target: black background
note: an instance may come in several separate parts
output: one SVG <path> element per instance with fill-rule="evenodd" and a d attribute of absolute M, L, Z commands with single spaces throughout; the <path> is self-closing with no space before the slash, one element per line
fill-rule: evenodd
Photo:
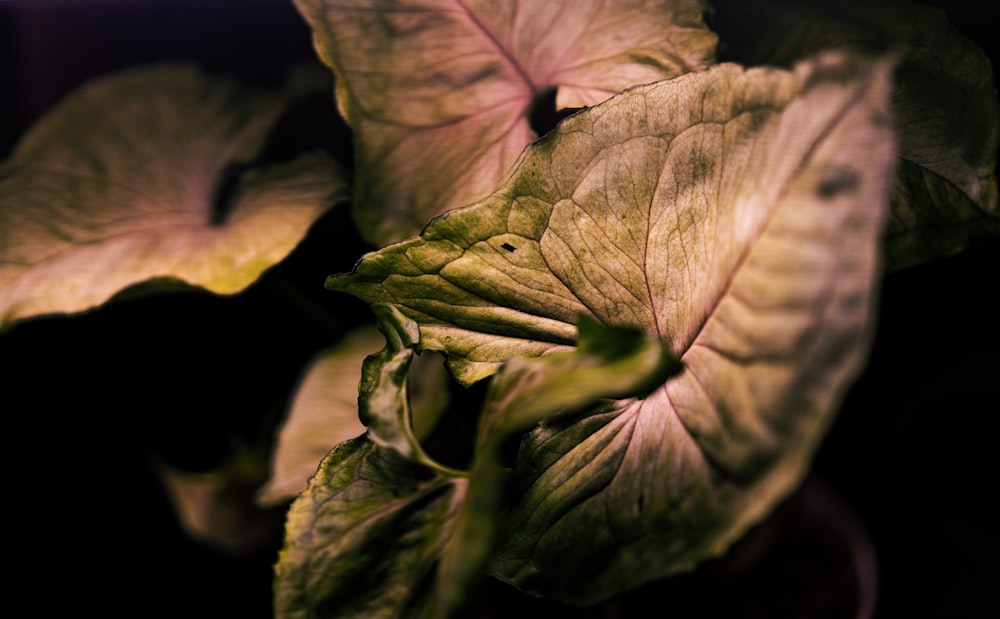
<path fill-rule="evenodd" d="M 206 470 L 217 464 L 231 432 L 250 436 L 286 395 L 308 355 L 335 339 L 339 328 L 311 322 L 279 292 L 290 286 L 313 306 L 329 310 L 345 327 L 368 316 L 363 305 L 321 289 L 326 274 L 346 271 L 367 247 L 355 240 L 344 208 L 324 218 L 292 257 L 245 294 L 225 299 L 196 295 L 114 306 L 82 316 L 31 321 L 0 337 L 0 357 L 6 470 L 7 592 L 8 603 L 20 602 L 26 616 L 183 617 L 270 617 L 271 568 L 281 538 L 246 556 L 231 557 L 187 538 L 178 526 L 150 462 L 153 453 L 187 470 Z M 989 502 L 997 493 L 1000 380 L 1000 301 L 996 296 L 1000 248 L 994 244 L 892 275 L 884 281 L 879 322 L 868 368 L 850 391 L 806 485 L 726 559 L 712 562 L 693 574 L 649 585 L 608 604 L 584 610 L 522 599 L 493 584 L 484 589 L 484 616 L 689 617 L 845 617 L 854 603 L 851 573 L 837 529 L 856 520 L 870 540 L 878 563 L 878 617 L 1000 617 L 995 588 L 1000 581 L 1000 512 Z M 291 61 L 314 59 L 308 28 L 286 0 L 9 0 L 0 4 L 0 156 L 5 156 L 23 130 L 63 95 L 89 78 L 130 66 L 165 60 L 188 61 L 265 86 L 277 86 Z M 351 143 L 331 104 L 303 112 L 289 135 L 321 142 L 349 165 Z M 993 24 L 984 4 L 965 1 L 946 5 L 955 25 L 993 54 Z"/>

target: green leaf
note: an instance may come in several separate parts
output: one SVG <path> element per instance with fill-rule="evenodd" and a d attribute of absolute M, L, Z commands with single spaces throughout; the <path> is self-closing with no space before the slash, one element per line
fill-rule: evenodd
<path fill-rule="evenodd" d="M 576 316 L 583 313 L 611 326 L 631 326 L 658 336 L 685 370 L 644 399 L 619 399 L 603 413 L 570 420 L 545 422 L 520 452 L 515 478 L 521 499 L 508 511 L 493 574 L 532 592 L 588 603 L 692 565 L 722 551 L 797 485 L 845 390 L 862 365 L 868 348 L 879 266 L 878 251 L 895 155 L 889 108 L 891 62 L 833 54 L 802 63 L 794 72 L 729 64 L 631 90 L 572 117 L 527 150 L 511 177 L 491 197 L 433 220 L 418 238 L 367 255 L 352 273 L 329 279 L 328 287 L 392 306 L 419 324 L 421 348 L 444 351 L 459 379 L 474 383 L 514 356 L 552 354 L 574 345 Z"/>
<path fill-rule="evenodd" d="M 0 166 L 0 326 L 33 316 L 83 311 L 100 305 L 128 287 L 156 280 L 177 280 L 221 294 L 238 293 L 285 256 L 299 243 L 312 223 L 347 192 L 341 172 L 327 155 L 312 152 L 290 161 L 249 170 L 236 180 L 224 222 L 213 209 L 227 169 L 254 160 L 288 101 L 278 96 L 251 91 L 233 82 L 203 75 L 196 67 L 165 65 L 125 71 L 84 85 L 49 112 L 23 138 L 9 159 Z"/>
<path fill-rule="evenodd" d="M 325 617 L 368 619 L 429 616 L 432 599 L 419 585 L 433 574 L 444 543 L 453 527 L 456 511 L 464 495 L 465 479 L 445 477 L 407 460 L 391 449 L 382 449 L 363 436 L 338 445 L 322 463 L 308 489 L 290 507 L 286 529 L 286 539 L 276 567 L 275 600 L 276 616 L 282 619 Z"/>
<path fill-rule="evenodd" d="M 506 438 L 528 430 L 540 420 L 556 414 L 565 415 L 609 397 L 630 397 L 664 381 L 680 369 L 678 363 L 664 350 L 662 342 L 635 329 L 606 327 L 584 317 L 581 323 L 581 345 L 576 349 L 539 358 L 513 359 L 506 364 L 491 385 L 480 424 L 473 466 L 459 503 L 455 501 L 456 516 L 450 515 L 446 532 L 420 526 L 412 530 L 393 529 L 395 536 L 407 535 L 430 543 L 432 537 L 440 552 L 426 561 L 436 561 L 432 598 L 422 602 L 421 611 L 436 617 L 451 617 L 464 610 L 486 570 L 495 541 L 498 510 L 508 471 L 501 466 L 501 448 Z M 372 426 L 366 439 L 381 459 L 399 458 L 448 476 L 449 470 L 429 460 L 413 437 L 405 415 L 407 394 L 414 378 L 407 373 L 404 352 L 412 354 L 418 343 L 416 326 L 383 306 L 376 306 L 388 344 L 383 352 L 366 361 L 360 401 Z M 357 468 L 356 460 L 331 457 L 341 469 Z M 373 595 L 370 588 L 356 591 L 355 600 Z M 322 587 L 339 589 L 347 585 L 324 580 Z M 334 453 L 351 453 L 347 443 Z M 426 565 L 420 572 L 421 578 L 430 579 Z M 381 484 L 391 485 L 393 477 L 386 475 Z M 353 559 L 345 553 L 340 559 L 348 563 Z M 465 475 L 453 471 L 452 477 L 459 479 Z M 364 470 L 352 473 L 364 478 Z M 350 523 L 337 525 L 342 529 L 349 528 Z M 420 583 L 414 580 L 410 585 L 416 589 Z M 301 537 L 304 531 L 289 532 Z M 384 438 L 374 441 L 377 432 Z"/>
<path fill-rule="evenodd" d="M 526 145 L 536 137 L 527 115 L 549 89 L 556 89 L 556 110 L 591 106 L 628 87 L 660 80 L 705 67 L 713 60 L 716 37 L 702 22 L 703 3 L 699 0 L 637 0 L 507 3 L 484 0 L 423 0 L 369 1 L 296 0 L 297 6 L 313 30 L 318 54 L 335 71 L 337 99 L 342 114 L 354 130 L 359 166 L 354 202 L 358 225 L 369 241 L 379 246 L 417 234 L 430 217 L 488 195 L 504 177 Z"/>
<path fill-rule="evenodd" d="M 901 56 L 895 75 L 892 103 L 897 128 L 900 160 L 884 242 L 887 269 L 896 270 L 953 254 L 989 239 L 1000 238 L 1000 210 L 996 174 L 996 165 L 1000 132 L 1000 109 L 991 63 L 981 48 L 956 30 L 941 9 L 899 0 L 874 2 L 857 0 L 789 0 L 778 9 L 772 0 L 715 2 L 728 56 L 743 63 L 789 66 L 826 48 L 895 49 Z"/>
<path fill-rule="evenodd" d="M 603 399 L 643 395 L 650 385 L 661 385 L 680 370 L 679 364 L 664 348 L 662 342 L 636 329 L 606 327 L 584 316 L 580 325 L 580 347 L 539 358 L 514 358 L 507 362 L 491 382 L 479 424 L 477 446 L 465 500 L 443 554 L 439 568 L 436 607 L 445 617 L 463 609 L 488 564 L 496 541 L 499 509 L 508 474 L 501 461 L 501 449 L 506 440 L 529 429 L 541 420 L 577 413 L 605 405 Z"/>
<path fill-rule="evenodd" d="M 660 341 L 635 328 L 606 326 L 585 315 L 581 315 L 577 348 L 536 358 L 516 357 L 507 362 L 491 383 L 478 434 L 478 449 L 489 451 L 509 436 L 532 428 L 536 423 L 557 413 L 568 414 L 583 406 L 590 406 L 597 399 L 643 396 L 662 385 L 668 377 L 680 372 L 680 363 L 664 349 Z"/>
<path fill-rule="evenodd" d="M 361 421 L 368 429 L 368 436 L 380 447 L 394 450 L 409 460 L 420 463 L 447 475 L 461 475 L 461 473 L 439 464 L 425 453 L 415 428 L 410 392 L 410 376 L 411 364 L 417 355 L 420 334 L 416 323 L 406 317 L 391 305 L 377 305 L 373 308 L 378 319 L 379 328 L 385 336 L 386 346 L 378 353 L 370 355 L 363 361 L 358 400 Z M 420 385 L 425 390 L 432 385 Z"/>

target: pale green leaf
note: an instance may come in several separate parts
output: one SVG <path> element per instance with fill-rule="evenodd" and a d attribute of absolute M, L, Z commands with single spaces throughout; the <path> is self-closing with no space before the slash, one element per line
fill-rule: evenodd
<path fill-rule="evenodd" d="M 445 477 L 407 460 L 391 449 L 382 449 L 363 436 L 338 445 L 321 464 L 307 491 L 292 503 L 286 526 L 286 540 L 276 565 L 275 608 L 278 619 L 301 619 L 319 617 L 370 619 L 429 616 L 433 601 L 419 585 L 432 575 L 464 495 L 466 480 Z"/>
<path fill-rule="evenodd" d="M 600 399 L 642 396 L 663 384 L 668 377 L 680 371 L 680 365 L 662 346 L 662 342 L 635 328 L 606 326 L 585 315 L 580 315 L 578 346 L 572 350 L 555 353 L 540 358 L 517 357 L 508 361 L 493 379 L 479 426 L 477 445 L 479 452 L 489 452 L 510 435 L 529 430 L 538 422 L 557 414 L 569 414 Z"/>
<path fill-rule="evenodd" d="M 228 80 L 209 77 L 190 66 L 166 65 L 130 70 L 88 83 L 55 107 L 25 135 L 9 159 L 0 166 L 0 325 L 38 315 L 78 312 L 96 307 L 130 286 L 166 278 L 226 295 L 242 290 L 291 251 L 321 214 L 347 193 L 340 169 L 326 154 L 314 153 L 245 172 L 230 192 L 230 207 L 222 218 L 212 209 L 230 166 L 249 163 L 257 155 L 287 102 L 280 96 L 254 92 Z"/>
<path fill-rule="evenodd" d="M 661 338 L 686 369 L 645 399 L 620 399 L 608 411 L 566 424 L 544 423 L 518 457 L 519 500 L 508 513 L 494 574 L 532 592 L 588 602 L 692 565 L 720 552 L 796 486 L 843 393 L 867 353 L 878 271 L 878 252 L 895 154 L 889 109 L 891 62 L 826 54 L 790 71 L 725 65 L 632 90 L 570 118 L 526 152 L 512 176 L 488 199 L 433 220 L 419 238 L 365 256 L 353 273 L 329 279 L 328 287 L 392 306 L 419 323 L 420 347 L 445 351 L 456 374 L 468 383 L 486 376 L 512 356 L 552 354 L 575 344 L 577 314 L 586 313 L 606 324 L 637 327 Z"/>
<path fill-rule="evenodd" d="M 367 356 L 362 365 L 358 401 L 361 422 L 367 427 L 370 439 L 380 447 L 394 450 L 404 457 L 449 475 L 460 473 L 438 463 L 426 454 L 421 444 L 413 414 L 413 403 L 410 392 L 411 365 L 418 356 L 417 352 L 420 336 L 417 324 L 390 305 L 375 305 L 374 310 L 378 319 L 379 328 L 385 336 L 385 346 L 380 352 Z M 432 389 L 434 385 L 418 384 L 418 388 L 423 390 Z M 421 379 L 434 378 L 425 371 Z"/>
<path fill-rule="evenodd" d="M 335 71 L 339 109 L 355 131 L 359 168 L 354 203 L 359 226 L 370 242 L 381 245 L 415 235 L 431 216 L 467 204 L 492 192 L 526 145 L 536 137 L 527 119 L 534 101 L 554 87 L 557 109 L 591 106 L 628 87 L 660 80 L 705 67 L 713 60 L 716 38 L 703 24 L 701 0 L 589 0 L 530 2 L 494 2 L 490 0 L 296 0 L 296 4 L 313 30 L 318 54 Z"/>
<path fill-rule="evenodd" d="M 320 352 L 309 362 L 297 387 L 288 413 L 279 430 L 272 458 L 271 474 L 267 483 L 257 492 L 257 501 L 264 505 L 272 505 L 291 500 L 305 490 L 309 479 L 316 471 L 319 464 L 336 445 L 365 433 L 365 428 L 359 419 L 357 397 L 363 359 L 384 344 L 383 336 L 373 325 L 350 333 L 336 345 Z"/>
<path fill-rule="evenodd" d="M 896 270 L 953 254 L 988 239 L 1000 239 L 1000 215 L 996 171 L 1000 125 L 1000 107 L 991 64 L 981 47 L 958 32 L 941 9 L 902 0 L 821 0 L 787 0 L 778 6 L 771 0 L 724 0 L 715 2 L 728 57 L 747 64 L 774 64 L 787 66 L 827 48 L 891 49 L 900 54 L 892 101 L 897 130 L 900 159 L 884 246 L 888 270 Z"/>

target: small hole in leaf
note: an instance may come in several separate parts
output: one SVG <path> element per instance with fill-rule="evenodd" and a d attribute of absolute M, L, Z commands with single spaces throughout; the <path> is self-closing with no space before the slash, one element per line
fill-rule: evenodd
<path fill-rule="evenodd" d="M 560 121 L 576 112 L 582 108 L 569 108 L 561 110 L 556 110 L 556 95 L 558 90 L 554 87 L 550 87 L 536 94 L 528 108 L 527 115 L 530 127 L 538 136 L 542 136 L 556 127 Z"/>

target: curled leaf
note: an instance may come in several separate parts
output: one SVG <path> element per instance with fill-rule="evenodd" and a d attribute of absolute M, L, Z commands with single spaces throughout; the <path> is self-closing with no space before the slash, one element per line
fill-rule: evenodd
<path fill-rule="evenodd" d="M 358 393 L 364 360 L 385 345 L 384 336 L 375 325 L 364 325 L 349 333 L 340 343 L 322 351 L 309 363 L 297 388 L 289 411 L 280 429 L 272 458 L 272 471 L 267 484 L 258 491 L 257 500 L 263 505 L 271 505 L 290 500 L 306 489 L 308 480 L 316 471 L 318 465 L 333 447 L 366 431 L 359 418 Z M 415 358 L 411 365 L 407 391 L 409 398 L 414 437 L 419 440 L 430 432 L 447 404 L 447 376 L 439 356 L 429 353 Z"/>
<path fill-rule="evenodd" d="M 465 499 L 441 558 L 437 584 L 437 608 L 446 616 L 462 608 L 488 565 L 497 540 L 499 510 L 510 473 L 502 464 L 502 446 L 506 440 L 529 429 L 540 421 L 566 415 L 588 415 L 607 405 L 607 399 L 641 396 L 652 385 L 660 385 L 681 368 L 665 350 L 661 341 L 636 329 L 607 327 L 583 315 L 579 327 L 579 347 L 538 358 L 514 358 L 506 363 L 491 383 L 480 419 L 476 450 Z"/>

